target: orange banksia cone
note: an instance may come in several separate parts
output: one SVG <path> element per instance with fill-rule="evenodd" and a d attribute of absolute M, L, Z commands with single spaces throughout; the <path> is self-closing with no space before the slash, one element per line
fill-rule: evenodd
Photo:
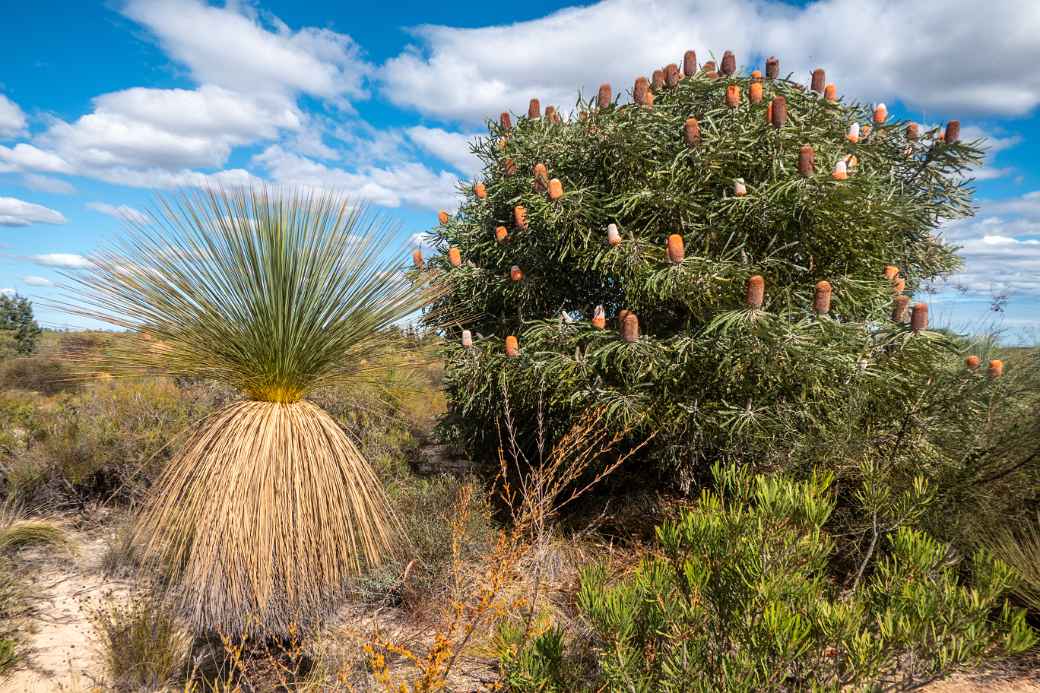
<path fill-rule="evenodd" d="M 665 73 L 663 69 L 657 69 L 652 74 L 651 85 L 654 90 L 660 90 L 665 84 Z"/>
<path fill-rule="evenodd" d="M 457 247 L 453 246 L 449 248 L 448 257 L 450 264 L 454 267 L 460 267 L 462 263 L 460 251 Z"/>
<path fill-rule="evenodd" d="M 754 275 L 748 279 L 746 289 L 746 302 L 748 306 L 753 309 L 758 309 L 762 307 L 764 300 L 764 288 L 765 290 L 764 278 L 760 275 Z"/>
<path fill-rule="evenodd" d="M 633 343 L 638 341 L 640 335 L 638 318 L 634 313 L 628 312 L 624 318 L 621 331 L 621 335 L 624 341 L 629 343 Z"/>
<path fill-rule="evenodd" d="M 920 133 L 918 124 L 912 122 L 907 125 L 906 130 L 906 138 L 909 140 L 918 140 Z"/>
<path fill-rule="evenodd" d="M 843 159 L 838 161 L 835 165 L 831 175 L 834 180 L 843 181 L 848 178 L 847 163 Z"/>
<path fill-rule="evenodd" d="M 671 234 L 667 240 L 667 256 L 670 261 L 677 264 L 682 263 L 684 259 L 684 242 L 682 236 L 678 234 Z"/>
<path fill-rule="evenodd" d="M 601 330 L 605 329 L 606 322 L 604 309 L 602 305 L 597 305 L 594 310 L 593 317 L 591 321 L 592 325 L 597 329 Z"/>
<path fill-rule="evenodd" d="M 825 88 L 826 76 L 824 69 L 818 68 L 812 72 L 811 81 L 811 90 L 818 93 L 824 93 Z"/>
<path fill-rule="evenodd" d="M 649 94 L 649 81 L 644 77 L 639 77 L 635 82 L 633 92 L 633 102 L 639 105 L 647 105 L 647 102 Z"/>
<path fill-rule="evenodd" d="M 804 177 L 809 177 L 813 175 L 815 171 L 815 153 L 811 145 L 804 145 L 800 148 L 798 164 L 798 172 Z"/>
<path fill-rule="evenodd" d="M 470 348 L 473 346 L 472 335 L 470 330 L 463 330 L 461 336 L 461 343 L 464 348 Z"/>
<path fill-rule="evenodd" d="M 905 295 L 899 295 L 894 297 L 893 302 L 891 318 L 893 322 L 901 323 L 906 322 L 908 315 L 909 301 L 909 297 Z"/>
<path fill-rule="evenodd" d="M 519 356 L 519 349 L 517 337 L 510 335 L 505 338 L 505 352 L 508 357 L 515 357 Z"/>
<path fill-rule="evenodd" d="M 830 83 L 825 86 L 824 91 L 824 96 L 827 101 L 832 102 L 837 102 L 837 97 L 836 84 Z"/>
<path fill-rule="evenodd" d="M 507 112 L 502 112 L 500 115 L 500 126 L 502 129 L 507 131 L 511 129 L 512 125 L 511 120 L 511 115 Z"/>
<path fill-rule="evenodd" d="M 887 119 L 888 114 L 886 105 L 884 103 L 880 103 L 875 106 L 873 117 L 873 122 L 876 124 L 883 124 Z"/>
<path fill-rule="evenodd" d="M 860 127 L 858 123 L 852 123 L 849 127 L 846 137 L 850 142 L 854 143 L 858 143 L 860 138 Z"/>
<path fill-rule="evenodd" d="M 713 61 L 709 61 L 704 64 L 702 69 L 705 76 L 709 78 L 714 79 L 718 77 L 716 70 L 716 63 Z"/>
<path fill-rule="evenodd" d="M 775 129 L 780 129 L 785 125 L 787 120 L 787 109 L 786 98 L 782 96 L 777 96 L 772 99 L 771 103 L 772 107 L 771 112 L 771 123 Z"/>
<path fill-rule="evenodd" d="M 699 126 L 699 122 L 694 116 L 686 119 L 684 126 L 684 138 L 688 146 L 692 147 L 700 143 L 701 139 L 701 135 Z"/>
<path fill-rule="evenodd" d="M 613 101 L 611 85 L 605 83 L 600 85 L 597 96 L 597 108 L 604 109 L 611 105 Z"/>
<path fill-rule="evenodd" d="M 503 161 L 503 165 L 504 171 L 507 176 L 511 176 L 515 175 L 517 171 L 517 167 L 515 163 L 511 158 L 508 158 Z"/>
<path fill-rule="evenodd" d="M 775 57 L 769 57 L 766 62 L 766 75 L 767 79 L 774 79 L 778 78 L 779 72 L 779 60 Z"/>
<path fill-rule="evenodd" d="M 533 184 L 535 189 L 540 192 L 545 191 L 548 184 L 548 173 L 547 168 L 544 163 L 536 163 L 533 168 L 533 173 L 534 179 Z"/>
<path fill-rule="evenodd" d="M 884 277 L 890 281 L 894 280 L 898 275 L 900 271 L 898 267 L 893 265 L 886 265 L 883 271 Z"/>
<path fill-rule="evenodd" d="M 924 303 L 916 303 L 911 310 L 911 329 L 916 332 L 927 330 L 928 326 L 928 306 Z"/>
<path fill-rule="evenodd" d="M 536 98 L 532 98 L 529 103 L 528 118 L 532 119 L 536 119 L 540 118 L 540 101 Z"/>
<path fill-rule="evenodd" d="M 897 277 L 893 282 L 893 294 L 899 295 L 904 291 L 906 282 L 905 283 L 905 279 Z"/>
<path fill-rule="evenodd" d="M 960 124 L 958 120 L 952 120 L 947 123 L 944 135 L 945 144 L 952 144 L 958 141 L 960 134 Z"/>
<path fill-rule="evenodd" d="M 527 221 L 526 208 L 518 205 L 514 207 L 514 221 L 516 226 L 521 229 L 526 229 L 528 224 Z"/>
<path fill-rule="evenodd" d="M 545 112 L 545 116 L 547 121 L 552 122 L 556 122 L 556 110 L 554 106 L 551 105 L 546 107 Z"/>
<path fill-rule="evenodd" d="M 473 191 L 475 195 L 478 199 L 485 199 L 487 195 L 486 188 L 483 183 L 476 183 L 473 187 Z"/>
<path fill-rule="evenodd" d="M 724 54 L 721 62 L 720 73 L 727 76 L 734 74 L 736 71 L 736 66 L 735 57 L 732 51 L 726 50 Z"/>
<path fill-rule="evenodd" d="M 497 242 L 501 243 L 506 241 L 508 237 L 508 233 L 507 229 L 503 226 L 497 226 L 495 232 L 495 236 Z"/>
<path fill-rule="evenodd" d="M 761 102 L 763 98 L 763 85 L 759 82 L 753 82 L 749 87 L 749 101 L 754 104 L 757 104 Z"/>
<path fill-rule="evenodd" d="M 418 248 L 412 251 L 412 259 L 414 267 L 418 270 L 422 270 L 424 266 L 424 262 L 423 257 L 421 250 Z"/>
<path fill-rule="evenodd" d="M 514 282 L 518 282 L 522 281 L 524 276 L 522 271 L 517 265 L 513 265 L 510 270 L 510 279 Z"/>
<path fill-rule="evenodd" d="M 447 224 L 450 218 L 448 212 L 444 210 L 440 210 L 438 213 L 438 219 L 440 224 Z"/>
<path fill-rule="evenodd" d="M 1000 378 L 1003 375 L 1004 367 L 1003 361 L 999 359 L 994 359 L 989 362 L 987 372 L 988 376 L 992 379 Z"/>
<path fill-rule="evenodd" d="M 757 81 L 761 81 L 762 77 L 762 72 L 756 69 L 751 72 L 750 76 L 753 80 Z"/>
<path fill-rule="evenodd" d="M 832 295 L 832 288 L 829 282 L 822 280 L 817 283 L 815 287 L 814 306 L 814 310 L 817 314 L 822 315 L 829 313 Z"/>
<path fill-rule="evenodd" d="M 738 107 L 741 101 L 741 91 L 739 85 L 732 84 L 727 87 L 725 100 L 727 105 L 731 108 L 735 108 Z"/>
<path fill-rule="evenodd" d="M 607 226 L 607 238 L 609 245 L 616 246 L 620 244 L 622 240 L 616 224 L 612 223 Z"/>
<path fill-rule="evenodd" d="M 665 82 L 668 87 L 673 87 L 677 86 L 681 79 L 681 74 L 677 65 L 673 63 L 665 67 Z"/>
<path fill-rule="evenodd" d="M 552 178 L 548 184 L 548 194 L 551 200 L 559 200 L 563 195 L 562 182 L 557 178 Z"/>
<path fill-rule="evenodd" d="M 695 75 L 697 71 L 697 58 L 695 50 L 688 50 L 684 53 L 683 62 L 683 72 L 686 77 L 690 77 Z"/>
<path fill-rule="evenodd" d="M 965 360 L 965 364 L 968 370 L 972 371 L 976 371 L 979 367 L 981 362 L 980 358 L 976 355 L 969 355 Z"/>

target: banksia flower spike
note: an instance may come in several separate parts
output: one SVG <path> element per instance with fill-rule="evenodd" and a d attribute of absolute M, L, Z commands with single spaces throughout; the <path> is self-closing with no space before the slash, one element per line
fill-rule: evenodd
<path fill-rule="evenodd" d="M 756 69 L 751 72 L 750 75 L 751 79 L 757 81 L 761 81 L 762 77 L 761 71 Z"/>
<path fill-rule="evenodd" d="M 625 318 L 632 312 L 626 309 L 621 309 L 617 315 L 618 326 L 619 332 L 623 330 L 624 326 Z"/>
<path fill-rule="evenodd" d="M 799 153 L 798 168 L 799 173 L 804 177 L 809 177 L 813 175 L 815 171 L 815 153 L 813 147 L 807 144 L 802 146 Z"/>
<path fill-rule="evenodd" d="M 1003 375 L 1004 367 L 1003 361 L 999 359 L 992 359 L 988 365 L 987 374 L 990 379 L 995 379 L 999 378 Z"/>
<path fill-rule="evenodd" d="M 524 276 L 522 271 L 517 265 L 513 265 L 510 270 L 510 277 L 511 281 L 515 282 L 519 282 L 523 280 Z"/>
<path fill-rule="evenodd" d="M 902 323 L 907 321 L 909 304 L 909 297 L 905 295 L 899 295 L 894 297 L 893 302 L 891 318 L 893 322 Z"/>
<path fill-rule="evenodd" d="M 772 99 L 771 103 L 772 107 L 771 112 L 771 123 L 774 128 L 779 129 L 785 125 L 787 120 L 787 111 L 786 98 L 782 96 L 777 96 Z"/>
<path fill-rule="evenodd" d="M 605 329 L 606 322 L 604 309 L 602 305 L 597 305 L 594 310 L 594 313 L 591 322 L 594 327 L 599 330 Z"/>
<path fill-rule="evenodd" d="M 539 99 L 535 98 L 532 98 L 529 103 L 528 114 L 528 118 L 533 119 L 540 119 L 540 112 L 541 108 Z"/>
<path fill-rule="evenodd" d="M 764 293 L 765 287 L 764 278 L 760 275 L 754 275 L 748 279 L 746 289 L 746 302 L 748 307 L 756 310 L 762 307 L 764 300 Z"/>
<path fill-rule="evenodd" d="M 686 119 L 684 126 L 684 138 L 687 146 L 693 147 L 701 142 L 701 135 L 699 125 L 699 121 L 694 116 Z"/>
<path fill-rule="evenodd" d="M 855 144 L 859 142 L 860 136 L 860 125 L 857 123 L 853 123 L 849 126 L 846 137 L 848 141 Z"/>
<path fill-rule="evenodd" d="M 683 62 L 683 74 L 687 77 L 691 77 L 695 75 L 697 71 L 697 58 L 695 50 L 688 50 L 684 53 Z"/>
<path fill-rule="evenodd" d="M 612 223 L 607 226 L 607 236 L 608 244 L 612 246 L 620 245 L 622 240 L 616 224 Z"/>
<path fill-rule="evenodd" d="M 464 348 L 470 348 L 473 346 L 472 335 L 470 330 L 463 330 L 461 336 L 461 343 Z"/>
<path fill-rule="evenodd" d="M 860 130 L 860 139 L 864 140 L 869 136 L 872 131 L 872 126 L 868 124 L 862 126 Z"/>
<path fill-rule="evenodd" d="M 665 71 L 665 81 L 667 87 L 674 88 L 681 80 L 681 74 L 677 65 L 673 63 L 666 66 Z"/>
<path fill-rule="evenodd" d="M 629 312 L 624 318 L 622 326 L 621 335 L 623 340 L 628 343 L 634 343 L 638 341 L 640 335 L 638 317 L 633 313 Z"/>
<path fill-rule="evenodd" d="M 506 158 L 503 162 L 503 166 L 506 176 L 511 176 L 515 175 L 517 171 L 517 167 L 514 161 L 510 158 Z"/>
<path fill-rule="evenodd" d="M 663 69 L 657 69 L 652 74 L 651 85 L 654 90 L 659 90 L 665 86 L 665 74 Z"/>
<path fill-rule="evenodd" d="M 820 94 L 824 93 L 825 88 L 826 76 L 824 69 L 818 68 L 812 72 L 810 90 Z"/>
<path fill-rule="evenodd" d="M 439 223 L 443 225 L 448 223 L 450 217 L 447 211 L 441 209 L 438 213 L 438 217 Z"/>
<path fill-rule="evenodd" d="M 897 295 L 902 293 L 904 291 L 906 282 L 904 278 L 896 278 L 893 282 L 893 294 Z"/>
<path fill-rule="evenodd" d="M 886 265 L 883 271 L 884 277 L 890 281 L 894 280 L 898 275 L 900 271 L 898 267 L 893 265 Z"/>
<path fill-rule="evenodd" d="M 548 122 L 558 122 L 558 118 L 555 106 L 550 105 L 546 107 L 545 112 L 545 117 Z"/>
<path fill-rule="evenodd" d="M 703 64 L 702 70 L 706 78 L 714 79 L 718 77 L 716 70 L 716 63 L 713 61 L 709 61 Z"/>
<path fill-rule="evenodd" d="M 725 51 L 721 61 L 721 66 L 720 70 L 721 74 L 728 76 L 734 74 L 736 71 L 736 64 L 735 57 L 731 50 Z"/>
<path fill-rule="evenodd" d="M 533 184 L 535 190 L 542 192 L 547 189 L 548 181 L 548 173 L 547 168 L 544 163 L 540 163 L 535 164 L 532 170 L 534 179 Z"/>
<path fill-rule="evenodd" d="M 482 200 L 487 198 L 486 186 L 482 183 L 477 182 L 473 187 L 473 191 L 476 197 Z"/>
<path fill-rule="evenodd" d="M 834 180 L 843 181 L 848 178 L 848 174 L 846 162 L 843 159 L 838 161 L 835 165 L 831 175 Z"/>
<path fill-rule="evenodd" d="M 911 310 L 911 329 L 916 332 L 927 330 L 928 326 L 928 306 L 924 303 L 916 303 Z"/>
<path fill-rule="evenodd" d="M 978 355 L 969 355 L 965 360 L 965 365 L 967 369 L 971 371 L 975 371 L 979 368 L 981 361 Z"/>
<path fill-rule="evenodd" d="M 550 199 L 554 201 L 560 199 L 563 195 L 563 191 L 562 182 L 557 178 L 552 178 L 548 184 L 548 194 Z"/>
<path fill-rule="evenodd" d="M 649 81 L 644 77 L 640 77 L 636 79 L 633 90 L 633 102 L 639 105 L 647 105 L 647 98 L 649 94 Z"/>
<path fill-rule="evenodd" d="M 528 223 L 526 213 L 526 208 L 518 205 L 514 207 L 514 221 L 516 226 L 521 229 L 527 229 Z"/>
<path fill-rule="evenodd" d="M 418 248 L 412 251 L 412 259 L 414 267 L 418 270 L 423 270 L 424 266 L 424 261 L 421 249 Z"/>
<path fill-rule="evenodd" d="M 836 84 L 830 83 L 825 86 L 824 91 L 824 99 L 830 102 L 835 102 L 838 100 L 836 88 Z"/>
<path fill-rule="evenodd" d="M 753 104 L 757 104 L 761 102 L 763 98 L 763 87 L 762 83 L 756 81 L 751 84 L 748 91 L 749 101 Z"/>
<path fill-rule="evenodd" d="M 597 108 L 604 109 L 608 107 L 613 103 L 612 90 L 610 84 L 605 83 L 600 85 L 597 96 Z"/>
<path fill-rule="evenodd" d="M 888 114 L 886 105 L 884 103 L 880 103 L 875 106 L 873 114 L 873 122 L 879 125 L 884 123 L 887 119 Z"/>
<path fill-rule="evenodd" d="M 508 112 L 502 112 L 500 115 L 500 126 L 502 130 L 508 131 L 512 129 L 511 117 Z"/>
<path fill-rule="evenodd" d="M 460 251 L 457 246 L 453 246 L 449 248 L 448 257 L 450 264 L 454 267 L 460 267 L 462 263 Z"/>
<path fill-rule="evenodd" d="M 747 190 L 746 185 L 743 178 L 735 178 L 734 181 L 734 195 L 737 197 L 742 197 L 747 195 Z"/>
<path fill-rule="evenodd" d="M 727 105 L 731 108 L 735 108 L 739 106 L 741 101 L 741 91 L 739 86 L 735 84 L 731 84 L 727 88 L 725 100 Z"/>
<path fill-rule="evenodd" d="M 495 237 L 497 242 L 502 243 L 506 241 L 508 237 L 508 232 L 505 226 L 497 226 L 495 232 Z"/>
<path fill-rule="evenodd" d="M 769 57 L 766 62 L 766 75 L 767 79 L 776 79 L 779 75 L 779 60 L 775 57 Z"/>
<path fill-rule="evenodd" d="M 960 124 L 958 120 L 952 120 L 947 123 L 945 130 L 944 137 L 946 144 L 954 144 L 959 140 L 960 132 Z"/>
<path fill-rule="evenodd" d="M 816 283 L 814 301 L 814 311 L 819 315 L 824 315 L 829 313 L 832 295 L 832 288 L 829 282 L 822 280 Z"/>
<path fill-rule="evenodd" d="M 919 124 L 912 122 L 907 125 L 906 130 L 906 138 L 909 140 L 917 140 L 920 135 Z"/>
<path fill-rule="evenodd" d="M 669 261 L 676 264 L 682 263 L 684 259 L 684 242 L 682 236 L 678 234 L 672 234 L 668 237 L 666 249 Z"/>
<path fill-rule="evenodd" d="M 513 358 L 519 356 L 519 349 L 517 337 L 510 335 L 505 338 L 505 352 L 507 357 Z"/>

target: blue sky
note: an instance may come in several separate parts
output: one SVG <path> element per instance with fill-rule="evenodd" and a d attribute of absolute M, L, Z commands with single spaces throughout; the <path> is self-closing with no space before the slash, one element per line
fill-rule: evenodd
<path fill-rule="evenodd" d="M 121 226 L 160 193 L 183 187 L 257 180 L 337 189 L 365 199 L 401 221 L 403 237 L 431 227 L 437 208 L 453 209 L 455 184 L 477 173 L 467 143 L 501 110 L 523 111 L 530 97 L 564 106 L 608 80 L 620 91 L 658 65 L 679 60 L 686 47 L 705 55 L 731 49 L 749 70 L 774 53 L 785 70 L 806 78 L 813 67 L 823 67 L 847 98 L 886 102 L 892 115 L 931 125 L 959 117 L 966 138 L 987 137 L 989 156 L 977 175 L 979 215 L 943 228 L 943 236 L 964 247 L 965 269 L 927 298 L 937 319 L 965 331 L 1001 330 L 1010 342 L 1040 340 L 1040 144 L 1040 70 L 1040 3 L 990 0 L 982 13 L 969 0 L 824 0 L 802 4 L 763 0 L 727 4 L 712 0 L 608 0 L 569 7 L 556 3 L 433 3 L 416 1 L 373 3 L 263 1 L 207 3 L 203 0 L 121 0 L 114 2 L 40 0 L 6 7 L 0 35 L 0 232 L 0 288 L 36 299 L 39 321 L 54 328 L 76 323 L 41 304 L 56 297 L 60 270 L 85 265 L 85 256 L 121 233 Z M 997 296 L 1004 310 L 991 310 Z"/>

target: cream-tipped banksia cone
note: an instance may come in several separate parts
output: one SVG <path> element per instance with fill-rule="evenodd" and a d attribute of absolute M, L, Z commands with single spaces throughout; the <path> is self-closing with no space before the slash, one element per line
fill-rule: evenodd
<path fill-rule="evenodd" d="M 617 246 L 621 244 L 622 240 L 616 224 L 612 223 L 607 225 L 607 241 L 610 246 Z"/>
<path fill-rule="evenodd" d="M 639 322 L 637 317 L 633 312 L 628 312 L 624 317 L 621 330 L 622 339 L 626 342 L 630 343 L 634 343 L 639 340 L 640 334 Z"/>
<path fill-rule="evenodd" d="M 464 348 L 471 348 L 473 345 L 472 334 L 470 330 L 466 329 L 462 330 L 461 337 L 461 343 Z"/>
<path fill-rule="evenodd" d="M 605 329 L 606 321 L 604 307 L 598 304 L 595 308 L 591 323 L 596 329 L 601 330 Z"/>

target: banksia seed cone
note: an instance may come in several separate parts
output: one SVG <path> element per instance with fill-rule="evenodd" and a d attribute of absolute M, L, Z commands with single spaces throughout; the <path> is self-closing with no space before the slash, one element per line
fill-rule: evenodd
<path fill-rule="evenodd" d="M 824 91 L 824 96 L 826 101 L 832 102 L 836 102 L 838 97 L 837 98 L 836 84 L 830 83 L 825 86 Z"/>
<path fill-rule="evenodd" d="M 473 187 L 473 191 L 475 195 L 478 199 L 485 199 L 487 195 L 486 188 L 483 183 L 476 183 Z"/>
<path fill-rule="evenodd" d="M 757 104 L 761 102 L 763 98 L 763 85 L 759 82 L 753 82 L 749 88 L 749 101 L 754 104 Z"/>
<path fill-rule="evenodd" d="M 735 108 L 739 106 L 741 99 L 741 91 L 739 86 L 735 84 L 731 84 L 727 88 L 725 100 L 727 105 L 731 108 Z"/>
<path fill-rule="evenodd" d="M 800 148 L 798 164 L 798 172 L 804 177 L 809 177 L 813 175 L 815 171 L 815 153 L 811 145 L 804 145 Z"/>
<path fill-rule="evenodd" d="M 883 124 L 887 119 L 888 114 L 886 105 L 884 103 L 880 103 L 875 106 L 873 117 L 874 124 Z"/>
<path fill-rule="evenodd" d="M 713 61 L 709 61 L 704 64 L 702 69 L 705 76 L 709 78 L 714 79 L 718 77 L 716 70 L 716 63 Z"/>
<path fill-rule="evenodd" d="M 743 178 L 735 178 L 734 181 L 734 195 L 737 197 L 742 197 L 747 195 L 747 189 Z"/>
<path fill-rule="evenodd" d="M 697 58 L 694 50 L 688 50 L 684 53 L 683 62 L 683 72 L 686 77 L 690 77 L 696 74 L 697 70 Z"/>
<path fill-rule="evenodd" d="M 896 266 L 890 265 L 886 265 L 883 271 L 884 277 L 890 281 L 894 280 L 898 276 L 900 269 Z"/>
<path fill-rule="evenodd" d="M 536 98 L 532 98 L 529 103 L 528 118 L 532 119 L 536 119 L 540 118 L 540 101 Z"/>
<path fill-rule="evenodd" d="M 546 119 L 550 122 L 556 122 L 556 116 L 557 118 L 556 110 L 554 106 L 551 105 L 546 107 L 545 111 L 545 115 Z"/>
<path fill-rule="evenodd" d="M 440 210 L 438 213 L 438 219 L 440 224 L 447 224 L 450 218 L 449 214 L 444 210 Z"/>
<path fill-rule="evenodd" d="M 832 287 L 826 280 L 822 280 L 816 283 L 814 302 L 814 311 L 820 315 L 824 315 L 828 313 L 830 308 L 832 293 Z"/>
<path fill-rule="evenodd" d="M 526 208 L 522 206 L 514 206 L 514 220 L 517 227 L 521 229 L 526 229 L 527 225 Z"/>
<path fill-rule="evenodd" d="M 676 87 L 681 79 L 681 74 L 677 65 L 673 63 L 665 67 L 665 82 L 668 87 Z"/>
<path fill-rule="evenodd" d="M 522 271 L 517 265 L 513 265 L 510 270 L 510 279 L 514 282 L 518 282 L 522 281 L 524 276 Z"/>
<path fill-rule="evenodd" d="M 613 222 L 607 226 L 607 238 L 609 245 L 616 246 L 620 244 L 622 240 L 617 227 Z"/>
<path fill-rule="evenodd" d="M 682 236 L 678 234 L 672 234 L 668 237 L 666 247 L 668 259 L 673 263 L 678 264 L 683 262 L 684 258 L 684 242 Z"/>
<path fill-rule="evenodd" d="M 633 92 L 633 101 L 639 105 L 646 105 L 647 97 L 649 93 L 649 81 L 644 77 L 638 77 L 635 82 Z"/>
<path fill-rule="evenodd" d="M 761 275 L 754 275 L 748 279 L 746 287 L 746 301 L 749 308 L 758 309 L 763 305 L 765 284 L 764 279 Z"/>
<path fill-rule="evenodd" d="M 839 160 L 835 165 L 831 175 L 834 180 L 843 181 L 848 178 L 848 174 L 846 162 L 843 160 Z"/>
<path fill-rule="evenodd" d="M 987 372 L 990 379 L 997 379 L 1003 375 L 1004 365 L 1003 361 L 999 359 L 994 359 L 989 362 Z"/>
<path fill-rule="evenodd" d="M 424 262 L 423 257 L 421 250 L 418 248 L 412 251 L 412 258 L 413 264 L 417 270 L 422 270 L 424 266 Z"/>
<path fill-rule="evenodd" d="M 769 57 L 766 62 L 766 75 L 768 79 L 776 79 L 779 74 L 779 60 L 775 57 Z"/>
<path fill-rule="evenodd" d="M 911 329 L 916 332 L 927 330 L 928 326 L 928 306 L 924 303 L 917 303 L 912 307 L 911 314 Z"/>
<path fill-rule="evenodd" d="M 502 243 L 506 241 L 508 237 L 508 233 L 507 229 L 503 226 L 497 226 L 495 232 L 495 237 L 497 242 Z"/>
<path fill-rule="evenodd" d="M 470 348 L 473 346 L 472 335 L 470 330 L 463 330 L 461 336 L 461 343 L 464 348 Z"/>
<path fill-rule="evenodd" d="M 953 144 L 959 140 L 960 130 L 960 124 L 958 120 L 952 120 L 947 123 L 944 136 L 945 144 Z"/>
<path fill-rule="evenodd" d="M 664 70 L 658 69 L 653 72 L 652 75 L 651 85 L 654 90 L 659 90 L 664 86 L 665 82 L 665 77 Z"/>
<path fill-rule="evenodd" d="M 605 329 L 606 322 L 604 309 L 602 305 L 597 305 L 594 310 L 594 314 L 591 323 L 595 328 L 600 330 Z"/>
<path fill-rule="evenodd" d="M 462 263 L 460 251 L 457 247 L 453 246 L 449 248 L 448 257 L 450 264 L 454 267 L 460 267 Z"/>
<path fill-rule="evenodd" d="M 818 68 L 812 72 L 811 79 L 811 90 L 818 93 L 823 93 L 825 88 L 826 76 L 824 69 Z"/>
<path fill-rule="evenodd" d="M 899 295 L 904 291 L 905 287 L 905 279 L 901 278 L 896 278 L 893 282 L 893 294 Z"/>
<path fill-rule="evenodd" d="M 911 122 L 907 125 L 906 130 L 906 138 L 909 140 L 916 140 L 920 137 L 919 124 Z"/>
<path fill-rule="evenodd" d="M 624 318 L 621 331 L 621 335 L 624 341 L 630 343 L 634 343 L 638 341 L 639 337 L 639 324 L 637 316 L 633 313 L 629 312 Z"/>
<path fill-rule="evenodd" d="M 548 184 L 548 194 L 550 199 L 555 201 L 561 198 L 563 194 L 562 182 L 557 178 L 552 178 Z"/>
<path fill-rule="evenodd" d="M 775 96 L 772 101 L 771 122 L 774 128 L 779 129 L 783 127 L 786 123 L 787 119 L 786 98 L 782 96 Z"/>
<path fill-rule="evenodd" d="M 604 109 L 611 105 L 613 101 L 612 94 L 612 90 L 609 84 L 604 83 L 599 88 L 597 96 L 597 108 Z"/>
<path fill-rule="evenodd" d="M 507 357 L 517 357 L 519 354 L 519 349 L 517 337 L 510 335 L 505 338 L 505 352 Z"/>
<path fill-rule="evenodd" d="M 908 315 L 909 297 L 905 295 L 899 295 L 894 297 L 893 302 L 891 318 L 893 322 L 901 323 L 906 322 Z"/>
<path fill-rule="evenodd" d="M 688 146 L 692 147 L 700 143 L 701 137 L 699 125 L 699 121 L 694 117 L 686 118 L 684 125 L 684 138 Z"/>
<path fill-rule="evenodd" d="M 860 125 L 857 123 L 852 123 L 849 127 L 848 131 L 846 136 L 849 141 L 853 143 L 858 143 L 860 136 Z"/>
<path fill-rule="evenodd" d="M 511 115 L 507 112 L 502 112 L 500 115 L 500 127 L 505 131 L 511 130 L 512 125 L 511 120 Z"/>
<path fill-rule="evenodd" d="M 548 175 L 547 168 L 544 163 L 536 163 L 533 168 L 533 174 L 534 178 L 533 185 L 536 190 L 540 192 L 545 191 L 548 184 Z"/>
<path fill-rule="evenodd" d="M 978 369 L 980 365 L 981 361 L 978 355 L 969 355 L 965 360 L 965 364 L 968 370 L 974 371 Z"/>
<path fill-rule="evenodd" d="M 736 66 L 735 57 L 732 51 L 726 50 L 721 61 L 721 66 L 720 70 L 722 74 L 728 76 L 734 74 L 736 71 Z"/>

